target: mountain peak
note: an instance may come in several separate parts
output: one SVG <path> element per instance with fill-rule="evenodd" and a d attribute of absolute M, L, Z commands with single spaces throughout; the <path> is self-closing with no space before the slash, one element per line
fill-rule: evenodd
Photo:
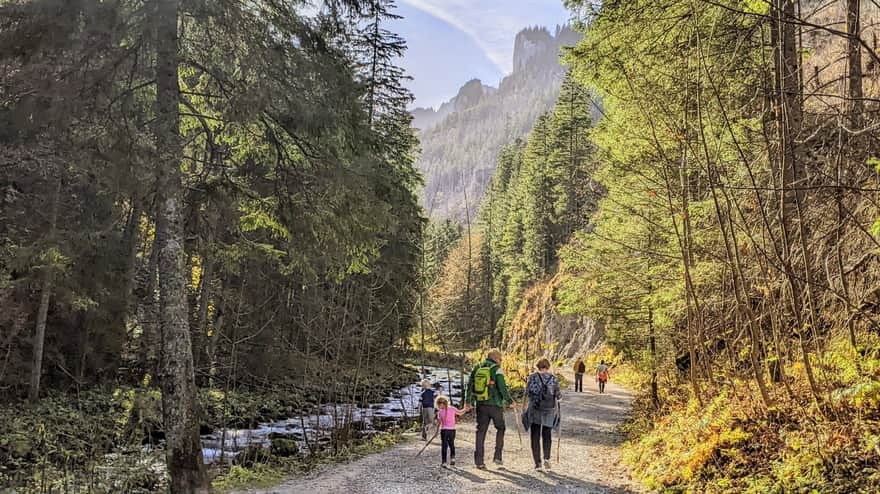
<path fill-rule="evenodd" d="M 580 34 L 567 25 L 557 26 L 555 36 L 546 27 L 531 27 L 521 30 L 515 38 L 513 61 L 514 74 L 527 68 L 537 59 L 541 65 L 547 64 L 558 65 L 558 59 L 562 47 L 575 44 L 580 38 Z"/>
<path fill-rule="evenodd" d="M 474 78 L 465 83 L 459 90 L 455 97 L 441 105 L 438 109 L 428 108 L 417 108 L 411 111 L 413 118 L 413 126 L 418 129 L 424 130 L 430 127 L 452 113 L 461 112 L 475 107 L 488 96 L 494 94 L 497 90 L 496 88 L 483 84 L 480 79 Z"/>
<path fill-rule="evenodd" d="M 461 87 L 454 100 L 455 111 L 461 111 L 476 106 L 485 95 L 490 94 L 494 89 L 489 86 L 485 86 L 480 79 L 474 79 L 470 80 Z"/>

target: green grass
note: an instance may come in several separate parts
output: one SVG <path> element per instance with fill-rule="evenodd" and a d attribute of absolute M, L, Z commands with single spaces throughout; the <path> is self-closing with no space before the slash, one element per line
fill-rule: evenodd
<path fill-rule="evenodd" d="M 290 470 L 283 467 L 264 464 L 257 464 L 249 468 L 236 465 L 232 466 L 228 471 L 215 478 L 212 484 L 214 488 L 221 492 L 227 492 L 241 489 L 252 488 L 268 488 L 273 487 L 281 483 L 289 474 Z"/>

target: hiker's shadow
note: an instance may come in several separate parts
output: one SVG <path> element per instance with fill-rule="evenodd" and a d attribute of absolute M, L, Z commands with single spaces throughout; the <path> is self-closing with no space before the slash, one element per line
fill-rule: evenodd
<path fill-rule="evenodd" d="M 449 469 L 450 473 L 457 475 L 473 483 L 477 483 L 479 484 L 486 483 L 486 479 L 473 474 L 465 470 L 459 469 Z"/>
<path fill-rule="evenodd" d="M 540 490 L 542 491 L 551 489 L 554 487 L 545 481 L 538 477 L 517 472 L 505 469 L 500 469 L 498 470 L 489 470 L 490 473 L 504 478 L 513 484 L 527 489 L 531 491 Z"/>
<path fill-rule="evenodd" d="M 635 491 L 622 487 L 616 487 L 612 488 L 606 485 L 586 480 L 565 475 L 552 471 L 545 470 L 543 474 L 556 481 L 561 485 L 578 488 L 589 488 L 591 493 L 595 490 L 597 492 L 604 492 L 609 489 L 616 494 L 635 494 Z"/>

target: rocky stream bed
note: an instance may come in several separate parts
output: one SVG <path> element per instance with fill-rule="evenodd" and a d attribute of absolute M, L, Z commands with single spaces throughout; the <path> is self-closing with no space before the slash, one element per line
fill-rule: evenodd
<path fill-rule="evenodd" d="M 203 453 L 206 463 L 230 462 L 242 452 L 257 447 L 268 449 L 283 449 L 286 454 L 315 451 L 332 442 L 334 434 L 344 433 L 360 438 L 382 433 L 394 427 L 407 426 L 412 419 L 418 417 L 421 380 L 427 379 L 456 402 L 461 399 L 462 381 L 463 377 L 460 371 L 446 368 L 426 367 L 419 372 L 419 380 L 390 393 L 384 401 L 363 406 L 347 403 L 322 404 L 305 413 L 279 420 L 260 424 L 254 428 L 229 428 L 216 430 L 202 436 Z"/>

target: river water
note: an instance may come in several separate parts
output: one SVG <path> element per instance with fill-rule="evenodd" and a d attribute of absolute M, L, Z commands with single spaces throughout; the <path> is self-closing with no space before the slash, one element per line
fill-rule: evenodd
<path fill-rule="evenodd" d="M 294 441 L 302 452 L 330 442 L 333 432 L 342 429 L 350 423 L 361 437 L 379 434 L 412 418 L 418 418 L 421 389 L 420 380 L 429 379 L 432 384 L 439 385 L 441 393 L 451 397 L 454 404 L 461 400 L 461 372 L 453 369 L 430 367 L 424 367 L 418 381 L 392 392 L 380 403 L 375 403 L 362 407 L 351 404 L 324 404 L 311 413 L 262 424 L 252 429 L 234 429 L 218 430 L 201 437 L 204 457 L 206 463 L 231 461 L 240 452 L 253 444 L 269 449 L 273 438 Z"/>

